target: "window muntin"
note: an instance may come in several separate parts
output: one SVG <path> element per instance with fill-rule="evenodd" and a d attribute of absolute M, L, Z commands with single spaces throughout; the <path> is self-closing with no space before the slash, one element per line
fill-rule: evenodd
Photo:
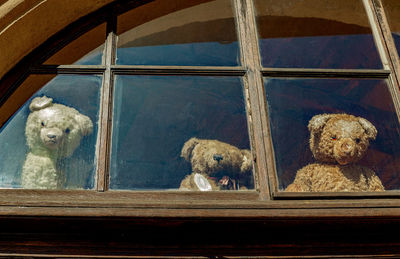
<path fill-rule="evenodd" d="M 0 180 L 0 188 L 22 188 L 21 183 L 23 169 L 28 153 L 39 154 L 37 149 L 33 149 L 28 146 L 26 139 L 25 130 L 28 116 L 30 112 L 29 106 L 34 98 L 46 96 L 53 99 L 53 103 L 58 103 L 77 109 L 80 113 L 89 117 L 93 123 L 93 131 L 90 135 L 83 137 L 79 145 L 71 156 L 65 158 L 61 155 L 55 155 L 59 157 L 58 160 L 55 156 L 52 160 L 56 165 L 57 170 L 62 178 L 62 185 L 58 188 L 75 189 L 94 189 L 95 161 L 95 148 L 97 137 L 97 127 L 101 78 L 97 76 L 71 75 L 59 75 L 50 80 L 46 74 L 42 76 L 34 76 L 26 80 L 26 82 L 36 82 L 41 83 L 46 82 L 41 89 L 34 94 L 13 116 L 2 128 L 0 132 L 0 142 L 2 143 L 0 151 L 0 156 L 2 159 L 0 166 L 1 175 Z M 42 155 L 41 158 L 51 157 Z M 34 134 L 40 134 L 36 130 Z M 36 170 L 33 166 L 31 170 Z M 79 91 L 79 95 L 75 94 Z"/>
<path fill-rule="evenodd" d="M 194 171 L 191 167 L 190 161 L 186 161 L 181 155 L 181 151 L 186 141 L 194 137 L 203 140 L 218 140 L 241 149 L 250 149 L 246 117 L 246 111 L 241 80 L 237 77 L 164 76 L 139 76 L 117 75 L 115 86 L 111 161 L 110 184 L 110 189 L 178 189 L 183 179 Z M 230 176 L 233 180 L 240 179 L 244 186 L 237 185 L 251 190 L 254 186 L 252 172 L 246 171 L 246 175 L 241 175 L 233 169 L 226 171 L 220 169 L 214 170 L 213 166 L 225 169 L 222 165 L 224 161 L 232 158 L 211 152 L 214 147 L 210 146 L 203 158 L 212 162 L 199 161 L 197 166 L 210 166 L 211 177 L 217 182 L 225 176 Z M 215 162 L 209 155 L 220 155 L 222 161 Z"/>
<path fill-rule="evenodd" d="M 94 68 L 79 68 L 71 66 L 66 68 L 65 71 L 68 71 L 69 74 L 72 71 L 67 69 L 77 69 L 71 73 L 81 73 L 79 72 L 88 73 L 100 73 L 99 71 L 103 72 L 108 69 L 111 75 L 119 72 L 115 71 L 125 71 L 122 73 L 128 74 L 132 73 L 133 74 L 142 74 L 144 75 L 148 73 L 153 74 L 168 74 L 172 75 L 176 73 L 171 71 L 177 71 L 176 68 L 169 68 L 167 67 L 161 68 L 165 71 L 159 71 L 161 70 L 155 71 L 160 68 L 153 68 L 149 67 L 144 71 L 146 72 L 140 71 L 141 67 L 127 66 L 123 66 L 119 67 L 119 64 L 110 66 L 105 63 L 104 67 L 98 68 L 100 67 Z M 315 71 L 311 69 L 307 71 L 304 71 L 300 69 L 296 70 L 296 66 L 290 70 L 286 71 L 282 69 L 278 69 L 274 70 L 273 68 L 269 70 L 260 68 L 261 67 L 256 67 L 256 74 L 261 70 L 265 74 L 272 73 L 270 72 L 277 73 L 282 77 L 286 77 L 290 78 L 293 73 L 299 73 L 307 77 L 312 77 L 316 75 Z M 249 77 L 245 76 L 245 84 L 250 82 L 250 91 L 254 90 L 253 86 L 251 80 L 248 82 L 246 81 L 254 75 L 254 70 L 253 72 L 254 67 L 250 67 L 252 68 L 246 72 L 245 71 L 250 62 L 245 62 L 244 67 L 239 69 L 244 76 L 248 72 Z M 343 78 L 349 77 L 347 71 L 331 71 L 326 71 L 329 77 L 333 75 L 336 77 L 345 77 Z M 388 75 L 388 72 L 383 70 L 375 71 L 363 71 L 366 73 L 362 73 L 361 77 L 368 77 L 368 73 L 380 73 L 382 78 L 384 74 Z M 222 70 L 216 71 L 219 69 L 213 68 L 208 68 L 208 73 L 213 74 L 219 74 L 221 75 L 227 72 Z M 193 68 L 189 68 L 187 71 L 182 74 L 188 73 L 193 73 Z M 104 58 L 109 61 L 112 56 L 112 50 L 107 55 L 111 53 L 111 55 Z M 179 68 L 179 70 L 181 69 L 183 70 L 177 73 L 182 73 L 186 68 Z M 90 69 L 97 69 L 97 72 L 90 71 Z M 61 71 L 64 71 L 64 68 L 57 68 Z M 274 173 L 274 170 L 269 170 L 269 173 Z M 113 64 L 112 60 L 109 64 Z M 242 38 L 242 43 L 245 42 Z M 199 73 L 200 70 L 194 73 Z M 113 47 L 108 46 L 109 49 Z M 355 73 L 361 73 L 359 71 Z M 360 77 L 360 74 L 356 75 Z M 247 44 L 242 44 L 243 46 Z M 262 128 L 265 130 L 267 128 Z M 121 17 L 123 16 L 119 16 L 119 18 Z M 317 70 L 317 74 L 319 73 Z M 103 111 L 103 115 L 105 114 Z M 271 154 L 267 154 L 268 156 Z M 253 44 L 254 47 L 254 41 Z M 44 68 L 47 69 L 49 68 Z"/>
<path fill-rule="evenodd" d="M 239 66 L 239 48 L 237 40 L 232 4 L 230 0 L 216 0 L 214 1 L 187 1 L 173 5 L 162 3 L 162 1 L 156 1 L 137 8 L 119 16 L 117 29 L 118 35 L 117 54 L 116 64 L 123 65 L 155 65 L 196 66 Z"/>
<path fill-rule="evenodd" d="M 399 2 L 395 0 L 384 0 L 382 1 L 385 12 L 386 13 L 393 39 L 395 43 L 398 52 L 399 52 L 400 46 L 400 2 Z"/>
<path fill-rule="evenodd" d="M 378 175 L 386 190 L 399 190 L 400 183 L 396 176 L 399 169 L 400 153 L 399 145 L 400 141 L 400 127 L 397 116 L 388 87 L 387 81 L 380 79 L 327 79 L 265 78 L 264 82 L 269 112 L 272 137 L 274 144 L 278 178 L 280 190 L 285 190 L 288 185 L 292 183 L 297 171 L 308 164 L 317 162 L 310 150 L 310 133 L 307 127 L 310 119 L 315 115 L 327 113 L 345 113 L 364 118 L 371 122 L 376 128 L 378 132 L 376 139 L 371 142 L 365 157 L 357 163 L 372 169 Z"/>
<path fill-rule="evenodd" d="M 261 55 L 261 62 L 264 67 L 301 68 L 368 69 L 383 68 L 377 51 L 363 4 L 361 0 L 354 1 L 316 0 L 298 1 L 292 0 L 288 1 L 256 0 L 255 5 L 257 13 L 257 22 L 259 33 L 259 43 Z"/>

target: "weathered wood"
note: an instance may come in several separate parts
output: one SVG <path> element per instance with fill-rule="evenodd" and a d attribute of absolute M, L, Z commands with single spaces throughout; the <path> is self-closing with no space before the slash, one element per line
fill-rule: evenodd
<path fill-rule="evenodd" d="M 385 79 L 389 77 L 391 70 L 377 69 L 341 69 L 306 69 L 284 68 L 263 68 L 261 73 L 265 76 L 272 77 L 295 77 L 318 78 L 365 78 L 374 79 L 376 78 L 381 79 Z"/>
<path fill-rule="evenodd" d="M 384 53 L 388 56 L 389 62 L 389 66 L 393 72 L 393 78 L 395 82 L 395 85 L 399 86 L 400 82 L 400 62 L 395 44 L 391 34 L 391 32 L 384 9 L 383 5 L 381 0 L 368 0 L 368 4 L 371 8 L 373 12 L 373 19 L 374 17 L 373 23 L 377 28 L 377 32 L 382 45 L 383 45 L 386 53 Z"/>
<path fill-rule="evenodd" d="M 0 233 L 0 256 L 63 257 L 102 257 L 109 258 L 155 256 L 162 258 L 166 256 L 264 256 L 268 258 L 304 258 L 308 256 L 327 258 L 343 257 L 356 258 L 375 256 L 395 257 L 400 255 L 400 238 L 392 234 L 400 231 L 400 193 L 396 191 L 377 193 L 291 193 L 279 192 L 275 170 L 274 154 L 269 127 L 268 114 L 262 77 L 357 78 L 388 79 L 396 106 L 400 104 L 397 91 L 399 66 L 393 43 L 388 38 L 390 33 L 381 7 L 376 5 L 377 19 L 369 12 L 370 21 L 375 24 L 380 21 L 380 31 L 374 28 L 374 36 L 384 40 L 379 48 L 381 56 L 390 55 L 390 62 L 385 62 L 385 70 L 299 69 L 261 68 L 253 6 L 251 0 L 234 0 L 242 58 L 242 67 L 151 66 L 114 66 L 116 20 L 109 21 L 104 66 L 77 66 L 71 65 L 31 67 L 31 63 L 18 67 L 24 71 L 9 76 L 0 89 L 4 101 L 28 72 L 40 74 L 103 74 L 104 80 L 102 90 L 98 141 L 96 153 L 98 159 L 96 190 L 0 190 L 0 221 L 2 225 Z M 253 150 L 257 191 L 183 192 L 174 190 L 156 191 L 108 191 L 108 177 L 112 119 L 113 74 L 152 75 L 242 76 L 251 144 Z M 129 1 L 134 7 L 147 1 Z M 67 41 L 57 41 L 65 45 Z M 372 4 L 367 0 L 363 3 Z"/>
<path fill-rule="evenodd" d="M 31 217 L 13 217 L 7 218 L 1 217 L 2 222 L 8 221 L 2 228 L 0 235 L 0 254 L 7 255 L 59 256 L 64 257 L 69 256 L 79 257 L 88 256 L 109 257 L 124 256 L 128 257 L 139 256 L 205 256 L 210 258 L 232 256 L 263 256 L 271 258 L 303 258 L 309 256 L 330 258 L 340 255 L 344 258 L 356 258 L 367 255 L 371 255 L 387 257 L 399 256 L 400 239 L 395 235 L 389 235 L 400 231 L 400 224 L 396 219 L 386 218 L 357 218 L 293 219 L 289 218 L 267 219 L 262 219 L 255 217 L 246 219 L 228 218 L 219 219 L 175 218 L 145 218 L 141 217 L 133 218 L 125 218 L 121 217 L 107 218 Z"/>
<path fill-rule="evenodd" d="M 235 0 L 235 5 L 238 29 L 238 33 L 241 49 L 242 63 L 247 69 L 246 78 L 244 76 L 245 96 L 248 103 L 247 107 L 248 113 L 248 121 L 255 165 L 255 173 L 256 187 L 260 194 L 260 198 L 265 200 L 270 199 L 270 187 L 268 181 L 269 175 L 274 174 L 273 159 L 271 155 L 273 151 L 268 138 L 268 131 L 266 110 L 261 73 L 260 74 L 261 67 L 259 57 L 259 52 L 255 27 L 253 6 L 251 1 L 247 1 Z"/>
<path fill-rule="evenodd" d="M 113 65 L 111 68 L 115 74 L 130 75 L 188 75 L 221 76 L 243 76 L 247 71 L 242 67 L 227 67 L 219 66 L 221 67 L 198 66 L 145 66 L 123 65 Z"/>
<path fill-rule="evenodd" d="M 100 74 L 104 73 L 105 69 L 106 69 L 105 66 L 101 65 L 42 65 L 40 66 L 34 67 L 29 70 L 33 74 Z"/>
<path fill-rule="evenodd" d="M 103 78 L 103 85 L 101 95 L 100 115 L 99 122 L 99 130 L 96 148 L 97 161 L 96 174 L 96 183 L 98 191 L 105 191 L 108 189 L 109 177 L 109 166 L 111 143 L 112 118 L 113 96 L 112 98 L 113 90 L 113 74 L 110 67 L 115 63 L 116 34 L 115 36 L 116 19 L 115 17 L 109 21 L 107 25 L 107 30 L 108 34 L 105 46 L 105 52 L 104 57 L 106 69 Z"/>

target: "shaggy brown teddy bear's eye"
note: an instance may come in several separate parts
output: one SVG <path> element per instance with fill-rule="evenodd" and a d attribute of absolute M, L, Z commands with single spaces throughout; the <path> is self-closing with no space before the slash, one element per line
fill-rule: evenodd
<path fill-rule="evenodd" d="M 359 144 L 361 140 L 360 138 L 356 138 L 355 141 L 358 145 Z"/>
<path fill-rule="evenodd" d="M 70 129 L 68 128 L 66 128 L 65 131 L 66 134 L 69 134 L 70 133 Z"/>

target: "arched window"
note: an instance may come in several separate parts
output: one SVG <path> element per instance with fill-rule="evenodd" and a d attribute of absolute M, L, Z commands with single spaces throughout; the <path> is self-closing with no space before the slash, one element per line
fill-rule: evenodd
<path fill-rule="evenodd" d="M 394 214 L 384 208 L 391 207 L 397 213 L 400 207 L 395 203 L 399 196 L 400 181 L 396 175 L 400 168 L 399 81 L 399 61 L 395 46 L 398 3 L 384 0 L 308 0 L 304 1 L 250 0 L 207 0 L 169 1 L 156 0 L 152 1 L 116 1 L 66 27 L 28 55 L 0 80 L 0 116 L 0 193 L 11 199 L 0 201 L 0 205 L 9 206 L 15 215 L 33 215 L 38 207 L 42 217 L 55 214 L 62 216 L 172 217 L 218 219 L 229 217 L 244 221 L 257 218 L 281 218 L 279 226 L 285 228 L 283 217 L 305 219 L 342 216 L 350 213 L 348 224 L 365 215 L 376 217 Z M 277 247 L 285 242 L 279 235 Z M 384 7 L 388 9 L 389 23 L 386 19 Z M 27 213 L 19 207 L 28 207 Z"/>
<path fill-rule="evenodd" d="M 4 127 L 1 135 L 7 145 L 3 150 L 3 188 L 14 187 L 46 189 L 98 189 L 155 190 L 159 189 L 202 190 L 227 190 L 254 189 L 250 145 L 246 115 L 246 100 L 242 77 L 245 71 L 241 66 L 238 41 L 231 1 L 218 1 L 183 2 L 171 7 L 158 3 L 149 3 L 112 17 L 75 39 L 56 53 L 46 58 L 42 64 L 35 64 L 32 72 L 18 88 L 29 99 Z M 89 135 L 77 134 L 78 140 L 74 140 L 71 133 L 62 133 L 68 125 L 59 125 L 52 122 L 69 113 L 64 107 L 73 108 L 82 115 L 89 117 L 93 129 Z M 190 166 L 191 151 L 199 142 L 216 149 L 213 154 L 201 154 L 201 164 Z M 43 176 L 44 158 L 49 158 L 48 170 L 53 170 L 53 176 Z M 193 172 L 206 186 L 191 186 L 193 180 L 188 178 Z M 79 145 L 67 154 L 63 149 L 68 149 L 69 141 L 80 141 Z M 61 114 L 50 118 L 45 109 L 56 109 Z M 184 154 L 183 147 L 191 138 L 194 145 Z M 49 104 L 39 108 L 32 108 L 35 102 L 44 102 L 48 100 Z M 55 140 L 49 139 L 59 127 L 61 131 Z M 30 128 L 29 123 L 43 123 L 41 127 Z M 33 118 L 37 112 L 39 118 L 35 121 L 27 119 L 30 113 Z M 42 139 L 29 143 L 32 134 Z M 21 98 L 20 93 L 15 93 L 9 99 Z M 225 145 L 233 150 L 224 150 L 218 145 Z M 143 16 L 142 13 L 152 13 L 152 17 Z"/>

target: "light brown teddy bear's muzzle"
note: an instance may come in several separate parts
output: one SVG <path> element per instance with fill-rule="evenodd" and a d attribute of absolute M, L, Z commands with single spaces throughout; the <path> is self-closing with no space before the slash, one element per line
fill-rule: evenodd
<path fill-rule="evenodd" d="M 356 162 L 359 158 L 357 155 L 357 147 L 355 141 L 354 141 L 350 138 L 344 138 L 337 141 L 334 146 L 334 156 L 337 162 L 341 165 L 345 165 L 354 162 Z"/>

